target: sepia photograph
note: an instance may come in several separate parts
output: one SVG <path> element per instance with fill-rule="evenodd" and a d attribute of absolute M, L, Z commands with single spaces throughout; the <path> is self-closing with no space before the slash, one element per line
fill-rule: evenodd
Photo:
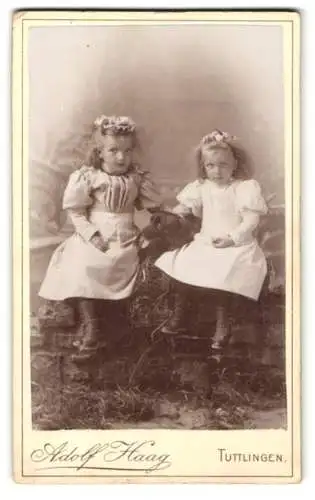
<path fill-rule="evenodd" d="M 291 409 L 288 351 L 292 349 L 292 338 L 288 341 L 288 302 L 293 309 L 291 268 L 287 262 L 292 254 L 292 202 L 286 171 L 287 141 L 292 142 L 292 130 L 286 125 L 288 100 L 286 58 L 287 42 L 281 22 L 261 22 L 236 20 L 192 21 L 137 22 L 135 13 L 129 23 L 118 16 L 110 22 L 68 22 L 45 23 L 39 19 L 22 34 L 28 45 L 23 72 L 23 135 L 24 158 L 22 187 L 24 195 L 22 237 L 28 244 L 23 314 L 30 333 L 23 332 L 23 370 L 29 371 L 30 424 L 32 431 L 90 431 L 161 430 L 202 431 L 228 431 L 224 436 L 232 436 L 233 431 L 277 430 L 287 435 Z M 148 455 L 149 441 L 121 441 L 112 441 L 109 454 L 127 456 L 138 465 L 151 460 L 151 471 L 167 468 L 166 456 Z M 32 451 L 32 461 L 47 466 L 62 454 L 80 453 L 65 438 Z M 285 461 L 282 454 L 264 459 L 261 452 L 232 453 L 224 444 L 216 452 L 218 463 Z"/>

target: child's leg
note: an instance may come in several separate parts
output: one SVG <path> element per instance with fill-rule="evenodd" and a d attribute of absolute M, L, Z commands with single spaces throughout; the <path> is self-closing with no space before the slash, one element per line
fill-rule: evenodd
<path fill-rule="evenodd" d="M 81 342 L 81 350 L 92 349 L 96 348 L 97 346 L 100 334 L 100 328 L 98 312 L 97 303 L 97 299 L 93 299 L 80 298 L 78 301 L 78 308 L 80 320 Z"/>
<path fill-rule="evenodd" d="M 217 291 L 215 295 L 216 327 L 215 333 L 212 340 L 211 348 L 215 350 L 219 350 L 226 346 L 230 338 L 231 332 L 230 322 L 229 318 L 230 306 L 230 302 L 231 300 L 229 294 L 225 292 Z"/>
<path fill-rule="evenodd" d="M 187 330 L 187 323 L 188 315 L 189 309 L 192 292 L 192 287 L 183 283 L 178 282 L 174 280 L 172 281 L 173 301 L 171 306 L 172 310 L 172 315 L 169 321 L 161 330 L 165 333 L 179 333 Z"/>

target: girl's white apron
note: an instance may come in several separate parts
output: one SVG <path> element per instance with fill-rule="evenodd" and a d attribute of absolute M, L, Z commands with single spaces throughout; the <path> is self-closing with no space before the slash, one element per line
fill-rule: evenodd
<path fill-rule="evenodd" d="M 91 242 L 87 242 L 77 233 L 70 237 L 57 248 L 51 260 L 39 293 L 41 297 L 53 300 L 61 300 L 71 297 L 80 297 L 118 300 L 130 296 L 137 276 L 138 266 L 138 252 L 135 242 L 137 235 L 137 230 L 133 224 L 133 213 L 109 213 L 102 211 L 92 211 L 89 218 L 98 228 L 104 238 L 108 243 L 109 247 L 104 253 L 97 249 Z"/>

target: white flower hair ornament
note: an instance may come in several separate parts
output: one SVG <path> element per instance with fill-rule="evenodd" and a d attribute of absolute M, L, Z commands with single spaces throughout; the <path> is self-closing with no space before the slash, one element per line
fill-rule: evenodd
<path fill-rule="evenodd" d="M 94 126 L 96 127 L 100 127 L 105 119 L 108 118 L 104 115 L 100 115 L 102 116 L 97 117 L 94 122 Z"/>
<path fill-rule="evenodd" d="M 224 143 L 228 144 L 238 139 L 237 138 L 237 137 L 221 131 L 217 129 L 216 129 L 209 134 L 203 137 L 202 142 L 203 144 L 214 143 Z"/>
<path fill-rule="evenodd" d="M 110 116 L 102 115 L 97 117 L 93 124 L 95 128 L 100 130 L 101 133 L 106 134 L 106 132 L 111 132 L 115 134 L 129 134 L 134 133 L 136 129 L 136 125 L 134 121 L 130 118 L 126 116 Z"/>

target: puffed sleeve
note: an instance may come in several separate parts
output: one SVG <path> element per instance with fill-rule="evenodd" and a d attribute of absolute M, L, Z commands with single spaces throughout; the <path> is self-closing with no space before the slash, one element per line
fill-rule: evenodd
<path fill-rule="evenodd" d="M 243 181 L 238 187 L 236 193 L 236 204 L 242 218 L 242 221 L 236 229 L 230 232 L 230 236 L 236 245 L 241 245 L 251 240 L 253 232 L 257 227 L 259 223 L 260 217 L 268 212 L 268 208 L 262 194 L 261 188 L 258 182 L 254 180 L 249 180 L 247 181 Z"/>
<path fill-rule="evenodd" d="M 70 175 L 68 183 L 64 193 L 63 202 L 63 208 L 68 209 L 80 207 L 86 207 L 91 205 L 93 201 L 91 197 L 92 181 L 91 175 L 92 173 L 89 167 L 84 166 L 77 170 Z"/>
<path fill-rule="evenodd" d="M 178 193 L 177 198 L 181 206 L 176 207 L 176 212 L 180 213 L 181 212 L 185 214 L 188 208 L 196 217 L 202 217 L 202 201 L 201 184 L 199 180 L 190 183 L 183 188 L 183 190 Z"/>
<path fill-rule="evenodd" d="M 249 211 L 262 215 L 267 213 L 268 209 L 267 205 L 262 194 L 261 187 L 257 181 L 252 179 L 252 180 L 243 181 L 239 186 L 237 190 L 237 202 L 240 212 Z"/>
<path fill-rule="evenodd" d="M 91 168 L 84 166 L 72 173 L 69 179 L 68 184 L 65 190 L 63 200 L 63 207 L 68 213 L 77 233 L 80 234 L 87 242 L 99 229 L 89 221 L 87 217 L 87 208 L 92 205 L 93 201 L 92 195 L 92 178 L 93 172 Z"/>
<path fill-rule="evenodd" d="M 135 202 L 135 205 L 138 210 L 154 208 L 160 206 L 162 202 L 161 194 L 155 183 L 151 179 L 149 172 L 138 171 L 140 181 L 139 186 L 139 193 L 137 198 Z"/>

